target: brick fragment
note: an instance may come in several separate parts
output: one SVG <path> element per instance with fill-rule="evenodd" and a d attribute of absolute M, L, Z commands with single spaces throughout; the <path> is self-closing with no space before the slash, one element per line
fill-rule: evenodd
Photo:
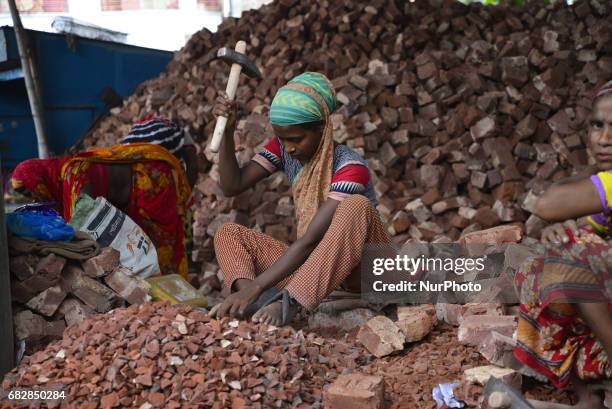
<path fill-rule="evenodd" d="M 22 281 L 13 281 L 11 284 L 11 291 L 13 299 L 25 304 L 32 298 L 41 292 L 59 283 L 62 271 L 67 262 L 65 258 L 50 253 L 49 255 L 39 260 L 34 270 L 34 274 Z"/>
<path fill-rule="evenodd" d="M 23 340 L 27 343 L 34 343 L 41 342 L 48 339 L 60 339 L 62 336 L 65 329 L 65 323 L 62 321 L 55 321 L 49 322 L 39 315 L 27 310 L 16 313 L 13 318 L 15 327 L 15 338 L 18 340 Z"/>
<path fill-rule="evenodd" d="M 11 257 L 9 261 L 9 270 L 17 279 L 22 281 L 27 279 L 34 275 L 34 270 L 38 262 L 38 258 L 32 255 L 21 255 L 23 256 Z"/>
<path fill-rule="evenodd" d="M 115 392 L 111 392 L 111 393 L 103 396 L 100 401 L 100 406 L 101 404 L 102 409 L 109 409 L 120 406 L 120 400 L 119 395 Z"/>
<path fill-rule="evenodd" d="M 458 326 L 461 313 L 462 305 L 458 304 L 442 303 L 437 303 L 435 307 L 436 309 L 436 316 L 439 321 L 443 321 L 451 325 Z"/>
<path fill-rule="evenodd" d="M 107 287 L 98 281 L 86 276 L 82 269 L 72 264 L 67 266 L 62 279 L 62 285 L 64 289 L 78 298 L 86 304 L 98 312 L 106 312 L 119 304 L 119 300 L 115 293 Z"/>
<path fill-rule="evenodd" d="M 60 256 L 51 253 L 41 259 L 36 266 L 35 274 L 47 277 L 51 280 L 55 279 L 59 277 L 66 263 L 66 259 Z"/>
<path fill-rule="evenodd" d="M 424 165 L 420 167 L 420 179 L 423 186 L 427 188 L 437 188 L 439 185 L 442 178 L 442 172 L 443 172 L 441 167 L 437 165 Z"/>
<path fill-rule="evenodd" d="M 509 367 L 515 364 L 513 353 L 515 342 L 510 338 L 500 334 L 496 331 L 492 331 L 482 340 L 478 346 L 479 353 L 493 365 L 504 367 Z"/>
<path fill-rule="evenodd" d="M 150 288 L 146 281 L 138 277 L 131 276 L 128 269 L 121 268 L 117 268 L 104 278 L 105 283 L 121 297 L 129 303 L 132 304 L 141 304 L 150 301 L 151 298 L 148 294 Z"/>
<path fill-rule="evenodd" d="M 393 228 L 395 234 L 400 234 L 406 231 L 411 226 L 411 221 L 409 215 L 404 211 L 398 211 L 393 217 L 391 221 L 391 225 Z"/>
<path fill-rule="evenodd" d="M 542 229 L 548 225 L 548 223 L 536 216 L 536 215 L 531 214 L 525 223 L 525 231 L 528 236 L 535 237 L 539 237 L 541 233 Z"/>
<path fill-rule="evenodd" d="M 483 227 L 487 228 L 491 228 L 500 224 L 500 220 L 498 216 L 495 211 L 488 206 L 483 206 L 477 210 L 472 219 L 472 221 Z"/>
<path fill-rule="evenodd" d="M 385 166 L 392 166 L 399 158 L 399 157 L 389 142 L 385 142 L 382 146 L 380 150 L 380 157 L 382 161 Z"/>
<path fill-rule="evenodd" d="M 537 129 L 538 123 L 538 119 L 532 115 L 528 115 L 518 123 L 516 127 L 516 132 L 518 136 L 522 139 L 527 138 L 533 135 Z"/>
<path fill-rule="evenodd" d="M 31 309 L 39 313 L 48 317 L 52 316 L 66 297 L 66 292 L 62 289 L 60 285 L 56 285 L 45 290 L 27 302 L 27 306 Z"/>
<path fill-rule="evenodd" d="M 484 386 L 491 377 L 494 377 L 514 388 L 520 390 L 522 383 L 522 378 L 521 374 L 512 369 L 498 367 L 490 365 L 466 369 L 464 372 L 464 376 L 465 380 Z"/>
<path fill-rule="evenodd" d="M 437 324 L 436 306 L 432 304 L 420 304 L 422 305 L 408 306 L 398 306 L 396 312 L 398 321 L 409 318 L 414 315 L 419 313 L 424 312 L 433 320 L 434 325 Z"/>
<path fill-rule="evenodd" d="M 398 327 L 388 318 L 384 316 L 377 316 L 368 321 L 359 331 L 357 338 L 372 354 L 379 358 L 390 354 L 394 352 L 403 350 L 404 347 L 405 337 Z"/>
<path fill-rule="evenodd" d="M 495 118 L 491 116 L 488 116 L 478 121 L 474 126 L 470 128 L 471 137 L 476 141 L 490 137 L 494 136 L 496 129 L 496 123 Z"/>
<path fill-rule="evenodd" d="M 419 341 L 428 335 L 434 327 L 434 320 L 426 311 L 418 311 L 406 316 L 404 316 L 396 322 L 396 324 L 404 335 L 406 342 L 414 342 Z"/>
<path fill-rule="evenodd" d="M 65 321 L 68 326 L 76 325 L 95 314 L 95 311 L 77 299 L 73 298 L 66 298 L 63 302 L 58 309 L 60 315 L 63 316 Z"/>
<path fill-rule="evenodd" d="M 421 80 L 425 80 L 433 76 L 437 75 L 438 71 L 437 67 L 436 67 L 435 63 L 431 61 L 427 63 L 418 67 L 417 68 L 417 75 Z"/>
<path fill-rule="evenodd" d="M 522 237 L 522 230 L 520 226 L 516 225 L 505 225 L 466 234 L 461 238 L 460 242 L 467 245 L 474 244 L 490 244 L 513 243 L 519 242 Z"/>
<path fill-rule="evenodd" d="M 339 328 L 348 331 L 352 330 L 353 328 L 360 327 L 367 323 L 371 319 L 375 317 L 375 313 L 369 309 L 365 308 L 358 308 L 346 311 L 343 311 L 338 314 L 331 314 L 320 311 L 318 311 L 310 316 L 308 322 L 310 328 Z"/>
<path fill-rule="evenodd" d="M 483 315 L 490 316 L 504 316 L 504 308 L 502 304 L 496 303 L 478 303 L 469 303 L 461 306 L 460 314 L 458 319 L 458 323 L 461 324 L 466 317 Z"/>
<path fill-rule="evenodd" d="M 515 57 L 509 57 L 503 58 L 501 62 L 502 80 L 507 84 L 517 87 L 523 86 L 529 79 L 529 66 L 527 57 L 523 56 L 519 56 Z"/>
<path fill-rule="evenodd" d="M 111 247 L 106 247 L 101 250 L 100 254 L 83 262 L 82 265 L 83 270 L 86 275 L 92 278 L 99 278 L 108 274 L 119 266 L 120 260 L 120 252 Z"/>
<path fill-rule="evenodd" d="M 369 376 L 356 373 L 347 375 L 340 375 L 325 393 L 324 400 L 325 406 L 331 409 L 353 409 L 357 408 L 372 409 L 381 409 L 385 406 L 384 395 L 384 381 L 382 377 L 378 376 Z"/>
<path fill-rule="evenodd" d="M 511 337 L 516 329 L 517 325 L 516 317 L 512 316 L 499 316 L 473 315 L 463 319 L 459 327 L 458 334 L 458 338 L 460 342 L 469 345 L 477 346 L 483 338 L 487 336 L 491 331 L 496 331 L 503 335 Z"/>

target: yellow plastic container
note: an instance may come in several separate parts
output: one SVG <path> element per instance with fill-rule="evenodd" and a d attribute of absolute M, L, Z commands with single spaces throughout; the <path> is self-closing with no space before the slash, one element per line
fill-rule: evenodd
<path fill-rule="evenodd" d="M 207 298 L 199 293 L 194 287 L 178 274 L 167 275 L 152 277 L 145 280 L 150 284 L 149 292 L 154 301 L 168 301 L 174 304 L 184 304 L 196 307 L 207 307 Z"/>

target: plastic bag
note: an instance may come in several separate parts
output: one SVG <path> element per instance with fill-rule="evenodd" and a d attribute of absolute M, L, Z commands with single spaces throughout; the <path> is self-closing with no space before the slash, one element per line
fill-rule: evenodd
<path fill-rule="evenodd" d="M 57 202 L 42 202 L 38 203 L 32 203 L 21 206 L 14 210 L 14 213 L 37 213 L 50 216 L 60 216 L 58 212 L 55 209 L 58 204 Z"/>
<path fill-rule="evenodd" d="M 46 241 L 71 241 L 75 233 L 74 229 L 69 225 L 59 216 L 29 211 L 24 211 L 16 213 L 10 213 L 6 215 L 7 228 L 12 234 L 23 237 L 28 237 Z"/>
<path fill-rule="evenodd" d="M 81 194 L 77 200 L 70 224 L 77 230 L 88 233 L 103 247 L 112 247 L 120 252 L 120 263 L 131 275 L 146 278 L 159 273 L 160 269 L 155 247 L 144 231 L 128 216 L 102 197 L 94 199 L 85 194 Z"/>
<path fill-rule="evenodd" d="M 451 383 L 440 384 L 432 389 L 432 395 L 437 404 L 437 409 L 441 408 L 445 405 L 449 408 L 462 408 L 466 405 L 464 403 L 455 399 L 454 394 L 454 388 L 458 386 L 459 382 Z"/>

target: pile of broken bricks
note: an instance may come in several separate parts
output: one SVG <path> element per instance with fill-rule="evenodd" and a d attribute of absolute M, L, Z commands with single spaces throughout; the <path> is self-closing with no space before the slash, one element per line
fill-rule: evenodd
<path fill-rule="evenodd" d="M 397 318 L 395 322 L 383 315 L 376 316 L 365 323 L 358 332 L 357 339 L 367 350 L 378 358 L 394 355 L 402 355 L 405 350 L 410 350 L 414 344 L 428 336 L 437 325 L 439 318 L 445 320 L 447 324 L 458 325 L 457 343 L 469 348 L 474 348 L 488 362 L 484 365 L 463 367 L 463 365 L 441 373 L 434 371 L 433 375 L 442 375 L 441 383 L 459 383 L 455 388 L 455 398 L 467 404 L 467 407 L 479 407 L 482 402 L 483 388 L 492 375 L 516 389 L 521 390 L 523 374 L 534 377 L 532 372 L 513 361 L 512 352 L 514 342 L 513 338 L 517 325 L 517 316 L 504 315 L 504 306 L 500 304 L 484 304 L 462 305 L 440 304 L 397 308 Z M 366 368 L 358 373 L 346 375 L 338 378 L 326 392 L 328 402 L 334 402 L 330 407 L 335 409 L 355 407 L 371 409 L 387 408 L 385 397 L 385 380 L 395 389 L 397 383 L 401 383 L 402 376 L 393 374 L 388 378 Z M 422 377 L 432 377 L 431 371 L 425 368 L 431 367 L 435 360 L 431 352 L 422 358 L 426 361 L 408 363 Z M 431 384 L 430 389 L 421 391 L 417 401 L 431 401 Z M 442 362 L 451 368 L 454 361 L 449 355 L 442 354 Z M 424 365 L 425 370 L 419 371 L 420 365 Z M 365 375 L 364 372 L 373 372 L 373 375 Z M 435 358 L 441 357 L 438 351 Z M 412 387 L 405 383 L 404 388 Z M 405 382 L 414 382 L 412 378 Z M 421 396 L 429 393 L 428 397 Z"/>
<path fill-rule="evenodd" d="M 86 146 L 115 145 L 137 119 L 153 112 L 181 122 L 204 148 L 216 123 L 212 109 L 217 90 L 226 89 L 227 65 L 214 59 L 218 48 L 245 39 L 248 53 L 265 75 L 262 81 L 242 78 L 236 97 L 241 114 L 235 139 L 239 163 L 246 163 L 273 134 L 266 113 L 276 90 L 294 76 L 306 70 L 324 72 L 335 84 L 339 104 L 332 117 L 335 140 L 359 152 L 368 161 L 379 202 L 378 210 L 389 220 L 389 231 L 399 243 L 409 238 L 430 241 L 446 236 L 455 241 L 460 235 L 505 223 L 524 223 L 526 235 L 536 238 L 545 223 L 532 214 L 537 197 L 553 182 L 584 169 L 587 163 L 586 134 L 593 90 L 612 76 L 610 3 L 600 0 L 583 0 L 571 5 L 558 1 L 549 5 L 533 0 L 522 6 L 484 6 L 476 1 L 467 6 L 455 0 L 393 1 L 389 0 L 316 2 L 308 0 L 280 0 L 244 14 L 240 19 L 227 18 L 214 34 L 205 29 L 195 34 L 159 77 L 145 83 L 93 131 Z M 195 191 L 193 261 L 200 263 L 214 261 L 213 235 L 223 222 L 242 223 L 286 242 L 295 237 L 294 206 L 285 176 L 277 173 L 236 198 L 224 197 L 217 183 L 219 179 L 217 159 L 207 153 Z"/>
<path fill-rule="evenodd" d="M 15 285 L 26 283 L 33 288 L 34 278 L 58 289 L 41 298 L 45 303 L 27 301 L 17 316 L 38 314 L 73 325 L 64 331 L 64 325 L 52 335 L 62 339 L 27 357 L 4 381 L 3 388 L 23 387 L 60 388 L 66 391 L 71 402 L 93 408 L 136 407 L 144 409 L 199 404 L 221 407 L 277 407 L 384 408 L 391 401 L 398 402 L 396 408 L 432 408 L 432 388 L 439 383 L 460 381 L 454 394 L 470 407 L 478 407 L 484 385 L 491 375 L 519 388 L 523 375 L 536 376 L 513 359 L 512 355 L 518 308 L 491 302 L 460 305 L 444 303 L 397 307 L 389 316 L 361 308 L 330 315 L 320 311 L 310 315 L 309 330 L 331 326 L 341 327 L 346 333 L 352 330 L 354 337 L 325 337 L 288 328 L 277 328 L 226 319 L 218 321 L 188 307 L 157 303 L 116 309 L 121 297 L 131 302 L 144 302 L 141 291 L 127 293 L 116 285 L 118 258 L 112 249 L 105 249 L 100 255 L 79 265 L 53 255 L 42 258 L 20 257 L 11 259 L 11 270 L 18 280 Z M 505 251 L 507 264 L 512 270 L 534 256 L 534 250 L 515 243 L 521 239 L 521 227 L 509 225 L 471 233 L 462 238 L 463 243 L 484 245 L 483 251 Z M 16 320 L 18 335 L 24 331 Z M 100 279 L 122 296 L 103 285 Z"/>
<path fill-rule="evenodd" d="M 500 369 L 480 368 L 473 364 L 482 362 L 471 345 L 458 341 L 453 330 L 432 328 L 437 316 L 433 306 L 398 308 L 398 324 L 410 339 L 418 339 L 429 327 L 437 337 L 413 343 L 404 353 L 378 359 L 371 355 L 355 340 L 324 338 L 313 332 L 297 331 L 289 327 L 279 328 L 230 319 L 215 320 L 197 309 L 157 302 L 117 309 L 87 319 L 67 329 L 62 339 L 27 357 L 3 379 L 2 388 L 5 393 L 13 388 L 65 390 L 67 403 L 88 409 L 130 407 L 143 409 L 192 407 L 233 408 L 306 407 L 323 408 L 384 408 L 390 400 L 400 403 L 418 400 L 414 405 L 397 407 L 432 408 L 431 387 L 414 394 L 415 377 L 440 382 L 442 378 L 453 380 L 463 372 L 467 383 L 461 390 L 486 381 L 487 374 L 501 375 L 516 385 L 517 375 Z M 358 338 L 362 340 L 394 322 L 389 321 L 380 326 L 378 318 L 362 327 Z M 426 326 L 415 327 L 415 317 L 427 321 Z M 475 402 L 483 388 L 477 387 L 471 394 Z M 47 401 L 49 408 L 59 407 L 59 402 Z M 14 401 L 12 407 L 21 407 Z"/>
<path fill-rule="evenodd" d="M 28 355 L 44 346 L 52 340 L 60 339 L 67 326 L 75 325 L 92 315 L 107 312 L 114 308 L 130 304 L 139 304 L 150 300 L 147 283 L 139 278 L 131 276 L 127 270 L 120 266 L 120 253 L 116 250 L 109 247 L 101 250 L 100 254 L 81 262 L 73 261 L 52 253 L 45 256 L 38 256 L 33 254 L 21 255 L 12 255 L 9 260 L 9 267 L 11 275 L 11 295 L 13 302 L 13 315 L 15 340 Z"/>
<path fill-rule="evenodd" d="M 438 324 L 456 327 L 456 342 L 475 351 L 480 357 L 482 365 L 462 367 L 452 372 L 444 372 L 444 383 L 458 383 L 455 387 L 455 397 L 471 407 L 480 407 L 483 396 L 483 388 L 492 376 L 521 391 L 523 375 L 545 382 L 545 378 L 529 369 L 514 358 L 513 351 L 515 345 L 519 310 L 518 305 L 510 305 L 497 302 L 479 302 L 463 304 L 439 303 L 396 307 L 395 321 L 384 315 L 376 315 L 371 311 L 362 309 L 340 313 L 335 321 L 335 325 L 348 329 L 351 325 L 360 324 L 356 340 L 377 358 L 401 355 L 413 348 L 416 343 L 428 337 Z M 359 407 L 376 409 L 385 408 L 383 377 L 376 375 L 354 374 L 339 378 L 326 393 L 337 408 Z M 536 253 L 531 248 L 515 243 L 521 239 L 520 228 L 513 226 L 501 226 L 496 228 L 468 234 L 462 241 L 472 244 L 479 243 L 493 251 L 505 248 L 506 265 L 510 268 L 502 273 L 511 275 L 519 268 L 530 262 Z M 311 326 L 334 325 L 334 319 L 319 313 L 310 322 Z M 409 400 L 413 406 L 416 401 L 425 400 L 421 398 Z M 394 386 L 399 379 L 390 379 L 390 384 Z M 424 376 L 433 375 L 424 371 Z M 449 367 L 454 362 L 450 358 Z M 427 367 L 430 363 L 422 363 Z M 432 393 L 430 389 L 424 393 Z"/>
<path fill-rule="evenodd" d="M 369 356 L 361 347 L 339 340 L 329 339 L 287 327 L 279 328 L 230 319 L 216 320 L 201 311 L 188 307 L 156 302 L 116 309 L 106 314 L 97 315 L 67 329 L 62 339 L 27 357 L 4 378 L 1 389 L 6 392 L 13 388 L 66 390 L 65 402 L 84 409 L 137 408 L 143 409 L 199 407 L 220 408 L 322 407 L 323 387 L 340 375 L 354 371 L 361 365 L 368 364 Z M 48 402 L 50 408 L 60 407 L 58 402 Z"/>

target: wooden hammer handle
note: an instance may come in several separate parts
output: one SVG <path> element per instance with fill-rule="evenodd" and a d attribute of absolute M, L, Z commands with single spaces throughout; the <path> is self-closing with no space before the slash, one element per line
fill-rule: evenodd
<path fill-rule="evenodd" d="M 230 101 L 234 100 L 240 77 L 242 66 L 236 63 L 232 64 L 226 88 L 226 92 Z M 223 136 L 228 119 L 227 117 L 219 116 L 216 123 L 210 146 L 210 150 L 215 153 L 219 152 L 219 147 Z M 234 50 L 239 53 L 244 54 L 246 50 L 246 43 L 243 41 L 238 41 Z"/>

